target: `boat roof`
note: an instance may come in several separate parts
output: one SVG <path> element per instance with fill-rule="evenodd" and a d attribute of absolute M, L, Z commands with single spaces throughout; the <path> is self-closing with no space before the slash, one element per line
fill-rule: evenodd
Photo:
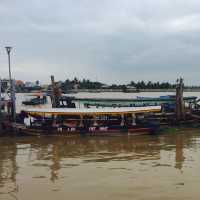
<path fill-rule="evenodd" d="M 117 114 L 139 113 L 155 112 L 159 112 L 161 110 L 161 106 L 148 106 L 144 107 L 132 107 L 108 108 L 49 108 L 51 109 L 45 108 L 36 108 L 28 109 L 24 110 L 29 114 L 40 115 L 50 114 L 48 115 L 96 115 L 94 114 L 99 115 L 108 114 L 112 115 Z"/>
<path fill-rule="evenodd" d="M 126 98 L 95 98 L 81 97 L 67 96 L 63 96 L 62 95 L 61 100 L 70 100 L 82 102 L 153 102 L 175 102 L 175 95 L 165 95 L 167 96 L 153 97 L 142 97 L 130 98 L 132 97 Z M 186 102 L 192 102 L 196 100 L 198 98 L 195 96 L 186 96 L 182 99 Z"/>
<path fill-rule="evenodd" d="M 27 95 L 29 96 L 34 96 L 39 97 L 46 96 L 46 93 L 39 92 L 37 93 L 31 93 Z"/>

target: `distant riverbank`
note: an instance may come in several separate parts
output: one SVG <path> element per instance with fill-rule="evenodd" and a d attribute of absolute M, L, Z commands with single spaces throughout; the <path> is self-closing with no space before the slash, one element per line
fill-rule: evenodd
<path fill-rule="evenodd" d="M 174 89 L 141 89 L 138 91 L 143 92 L 175 92 L 176 91 L 175 87 Z M 186 88 L 185 87 L 184 92 L 200 92 L 200 88 Z"/>
<path fill-rule="evenodd" d="M 125 90 L 119 89 L 76 89 L 77 90 L 73 89 L 74 90 L 70 90 L 66 92 L 72 93 L 76 93 L 85 92 L 91 93 L 108 92 L 119 92 L 130 93 L 147 92 L 174 92 L 177 90 L 175 89 L 129 89 Z M 186 88 L 185 87 L 184 92 L 200 92 L 200 88 Z"/>

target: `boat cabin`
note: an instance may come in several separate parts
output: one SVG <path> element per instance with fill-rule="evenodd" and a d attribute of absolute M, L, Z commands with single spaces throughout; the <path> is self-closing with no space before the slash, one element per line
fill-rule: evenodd
<path fill-rule="evenodd" d="M 46 104 L 47 102 L 47 95 L 43 93 L 34 93 L 36 94 L 32 94 L 28 96 L 32 98 L 30 98 L 22 102 L 22 104 L 27 105 L 35 105 Z"/>

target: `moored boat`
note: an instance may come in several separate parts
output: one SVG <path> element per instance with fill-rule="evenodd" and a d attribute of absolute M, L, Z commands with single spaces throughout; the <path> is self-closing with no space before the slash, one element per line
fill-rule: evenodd
<path fill-rule="evenodd" d="M 175 105 L 176 99 L 175 95 L 165 95 L 167 96 L 151 97 L 139 97 L 139 96 L 135 98 L 80 98 L 68 96 L 64 96 L 60 97 L 60 107 L 70 107 L 71 103 L 76 105 L 76 107 L 82 107 L 79 105 L 82 105 L 87 108 L 97 107 L 95 108 L 104 107 L 135 107 L 154 106 L 159 106 L 164 104 L 169 106 L 172 107 Z M 195 104 L 197 100 L 197 96 L 188 96 L 183 98 L 184 103 L 189 105 L 190 104 Z"/>
<path fill-rule="evenodd" d="M 103 108 L 99 109 L 95 108 L 83 108 L 79 109 L 75 108 L 66 108 L 36 109 L 27 109 L 25 112 L 26 114 L 24 118 L 25 125 L 19 125 L 15 128 L 17 128 L 18 132 L 26 134 L 35 135 L 60 135 L 75 136 L 79 135 L 102 136 L 106 135 L 111 136 L 125 134 L 129 135 L 144 134 L 148 134 L 153 132 L 160 125 L 145 119 L 149 114 L 156 112 L 160 112 L 161 108 L 160 106 L 150 106 L 148 107 L 143 107 L 121 108 Z"/>
<path fill-rule="evenodd" d="M 46 104 L 47 102 L 47 95 L 45 94 L 40 93 L 36 94 L 32 94 L 30 95 L 35 97 L 30 99 L 31 100 L 26 100 L 22 102 L 22 104 L 27 105 L 35 105 Z"/>

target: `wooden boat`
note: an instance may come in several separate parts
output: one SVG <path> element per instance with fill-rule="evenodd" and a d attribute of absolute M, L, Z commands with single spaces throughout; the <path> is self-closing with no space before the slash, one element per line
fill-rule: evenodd
<path fill-rule="evenodd" d="M 47 96 L 43 94 L 39 93 L 38 94 L 34 94 L 30 95 L 35 97 L 33 98 L 32 98 L 29 100 L 23 101 L 22 104 L 27 105 L 35 105 L 46 104 L 47 102 Z"/>
<path fill-rule="evenodd" d="M 86 107 L 134 107 L 153 106 L 157 106 L 165 104 L 172 105 L 170 106 L 175 105 L 175 103 L 176 99 L 174 95 L 165 95 L 167 96 L 153 97 L 147 97 L 127 98 L 81 98 L 74 98 L 76 97 L 70 99 L 69 97 L 62 97 L 62 104 L 65 100 L 67 101 L 71 100 L 73 102 L 77 105 L 83 105 Z M 195 104 L 198 97 L 194 96 L 183 97 L 185 104 Z"/>
<path fill-rule="evenodd" d="M 129 135 L 136 134 L 144 134 L 153 133 L 158 126 L 159 125 L 154 122 L 149 121 L 145 118 L 150 114 L 156 112 L 160 112 L 161 108 L 160 106 L 151 106 L 147 107 L 120 108 L 104 108 L 100 109 L 94 108 L 83 108 L 79 109 L 75 108 L 61 108 L 41 109 L 37 108 L 33 109 L 27 109 L 25 112 L 27 115 L 25 119 L 26 125 L 17 125 L 17 131 L 24 134 L 37 135 L 58 135 L 75 136 L 79 135 L 102 136 L 108 135 L 109 136 L 125 134 Z"/>

